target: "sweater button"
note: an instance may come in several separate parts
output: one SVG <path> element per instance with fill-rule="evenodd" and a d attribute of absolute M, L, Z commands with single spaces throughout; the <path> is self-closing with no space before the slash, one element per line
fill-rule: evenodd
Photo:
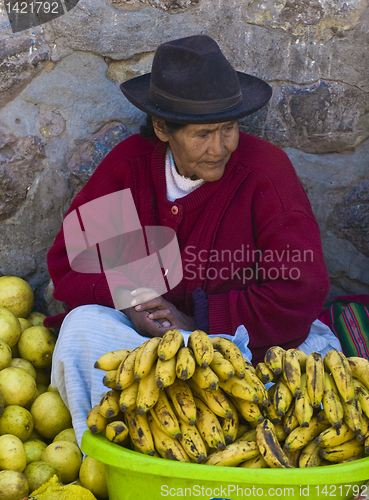
<path fill-rule="evenodd" d="M 173 207 L 172 205 L 171 211 L 173 215 L 177 215 L 179 211 L 178 207 L 174 205 Z"/>

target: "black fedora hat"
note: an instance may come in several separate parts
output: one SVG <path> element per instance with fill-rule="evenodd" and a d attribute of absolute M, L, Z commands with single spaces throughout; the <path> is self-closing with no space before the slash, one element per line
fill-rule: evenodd
<path fill-rule="evenodd" d="M 210 37 L 206 35 L 196 35 L 171 41 L 159 45 L 153 60 L 151 73 L 134 78 L 121 84 L 120 89 L 129 101 L 141 110 L 152 116 L 176 123 L 219 123 L 241 118 L 257 111 L 269 101 L 272 93 L 271 87 L 261 79 L 248 74 L 236 71 L 222 53 L 217 43 Z"/>

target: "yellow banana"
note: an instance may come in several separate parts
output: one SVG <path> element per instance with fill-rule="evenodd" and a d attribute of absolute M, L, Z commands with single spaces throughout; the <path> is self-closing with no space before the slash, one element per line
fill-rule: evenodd
<path fill-rule="evenodd" d="M 3 393 L 1 389 L 0 390 L 0 416 L 1 416 L 4 410 L 5 406 L 4 394 Z"/>
<path fill-rule="evenodd" d="M 301 449 L 305 447 L 308 443 L 312 441 L 322 432 L 329 427 L 329 424 L 322 422 L 318 422 L 317 418 L 313 417 L 307 427 L 297 427 L 286 437 L 283 449 L 286 451 L 291 451 Z"/>
<path fill-rule="evenodd" d="M 248 369 L 249 368 L 256 376 L 256 369 L 251 362 L 252 361 L 250 361 L 246 358 L 244 358 L 244 363 Z"/>
<path fill-rule="evenodd" d="M 124 389 L 129 386 L 134 382 L 134 369 L 135 359 L 137 354 L 138 348 L 136 348 L 128 354 L 128 356 L 123 360 L 122 360 L 117 369 L 116 390 L 120 390 Z"/>
<path fill-rule="evenodd" d="M 161 430 L 167 434 L 175 439 L 179 439 L 181 436 L 180 426 L 177 418 L 166 395 L 165 391 L 160 391 L 157 403 L 155 405 L 150 411 L 150 413 Z"/>
<path fill-rule="evenodd" d="M 300 426 L 307 427 L 313 415 L 314 411 L 313 407 L 311 403 L 307 389 L 306 377 L 306 372 L 301 375 L 301 397 L 295 400 L 295 408 L 294 412 L 299 422 Z"/>
<path fill-rule="evenodd" d="M 99 403 L 101 415 L 106 418 L 110 418 L 118 415 L 120 409 L 119 406 L 119 402 L 120 392 L 115 390 L 110 390 L 104 394 Z"/>
<path fill-rule="evenodd" d="M 322 463 L 322 458 L 319 453 L 320 449 L 319 445 L 312 441 L 303 448 L 300 454 L 298 467 L 301 468 L 313 467 L 317 467 Z"/>
<path fill-rule="evenodd" d="M 161 430 L 150 413 L 148 415 L 148 421 L 155 445 L 156 450 L 162 458 L 166 458 L 170 460 L 178 461 L 183 462 L 191 462 L 189 457 L 181 445 L 179 441 L 173 438 Z"/>
<path fill-rule="evenodd" d="M 282 422 L 283 428 L 287 436 L 290 432 L 300 425 L 298 420 L 295 414 L 295 402 L 293 401 L 285 415 Z"/>
<path fill-rule="evenodd" d="M 223 356 L 218 350 L 214 349 L 213 354 L 213 359 L 211 363 L 210 362 L 210 367 L 220 380 L 224 381 L 234 376 L 234 369 L 232 363 Z"/>
<path fill-rule="evenodd" d="M 332 426 L 328 427 L 325 431 L 321 432 L 314 440 L 314 442 L 323 448 L 337 446 L 356 437 L 356 435 L 350 428 L 345 422 L 338 430 Z"/>
<path fill-rule="evenodd" d="M 202 463 L 206 460 L 207 456 L 206 447 L 202 438 L 196 426 L 190 425 L 182 421 L 181 420 L 180 425 L 181 435 L 180 442 L 183 448 L 187 454 L 190 458 L 198 463 Z"/>
<path fill-rule="evenodd" d="M 285 441 L 285 440 L 287 436 L 283 428 L 283 426 L 282 422 L 277 422 L 279 423 L 273 424 L 274 428 L 277 438 L 279 442 Z"/>
<path fill-rule="evenodd" d="M 324 393 L 324 365 L 323 358 L 321 354 L 316 352 L 313 352 L 308 355 L 306 362 L 306 375 L 307 389 L 313 408 L 320 408 Z"/>
<path fill-rule="evenodd" d="M 117 369 L 113 370 L 111 370 L 106 373 L 103 378 L 103 384 L 107 387 L 111 389 L 115 389 L 116 385 L 116 379 Z"/>
<path fill-rule="evenodd" d="M 129 434 L 128 428 L 123 421 L 114 421 L 107 424 L 106 429 L 106 438 L 110 441 L 114 443 L 119 444 L 127 443 L 127 438 Z"/>
<path fill-rule="evenodd" d="M 200 367 L 205 368 L 209 366 L 212 361 L 213 357 L 213 346 L 208 335 L 204 332 L 200 330 L 196 330 L 191 333 L 189 337 L 187 346 L 192 349 L 197 363 Z"/>
<path fill-rule="evenodd" d="M 101 415 L 100 410 L 100 406 L 99 404 L 95 406 L 89 411 L 89 412 L 87 416 L 86 423 L 88 428 L 92 434 L 97 434 L 105 430 L 106 426 L 108 422 L 107 418 Z"/>
<path fill-rule="evenodd" d="M 161 337 L 152 337 L 141 345 L 138 349 L 135 360 L 134 367 L 134 379 L 138 381 L 146 377 L 149 373 L 152 367 L 156 361 L 158 356 L 158 346 L 161 340 Z"/>
<path fill-rule="evenodd" d="M 225 439 L 223 433 L 222 428 L 219 421 L 217 417 L 201 399 L 194 397 L 196 408 L 196 425 L 203 439 L 207 443 L 209 447 L 213 448 L 217 448 L 219 450 L 223 450 L 225 447 Z"/>
<path fill-rule="evenodd" d="M 360 434 L 362 425 L 362 413 L 361 406 L 359 400 L 355 397 L 353 401 L 349 403 L 342 402 L 343 412 L 343 419 L 346 424 L 351 428 L 356 435 Z"/>
<path fill-rule="evenodd" d="M 267 390 L 265 386 L 259 379 L 256 374 L 256 370 L 252 366 L 245 362 L 245 375 L 244 379 L 248 384 L 254 388 L 259 399 L 259 404 L 266 407 L 269 403 Z"/>
<path fill-rule="evenodd" d="M 183 380 L 187 380 L 191 378 L 194 372 L 196 367 L 196 363 L 194 355 L 191 349 L 187 347 L 181 347 L 177 353 L 176 362 L 176 374 L 179 379 Z"/>
<path fill-rule="evenodd" d="M 337 463 L 352 457 L 362 456 L 364 453 L 364 447 L 363 443 L 358 442 L 356 438 L 351 440 L 334 447 L 326 448 L 321 448 L 320 453 L 321 457 L 328 461 Z"/>
<path fill-rule="evenodd" d="M 174 329 L 166 332 L 161 339 L 159 339 L 160 342 L 158 346 L 157 353 L 158 356 L 161 361 L 166 361 L 174 357 L 182 346 L 184 346 L 184 340 L 182 334 L 178 330 Z"/>
<path fill-rule="evenodd" d="M 256 441 L 261 454 L 268 465 L 272 468 L 292 468 L 292 467 L 286 455 L 283 451 L 278 441 L 274 426 L 269 419 L 265 419 L 262 423 L 258 424 L 256 431 Z"/>
<path fill-rule="evenodd" d="M 271 382 L 275 382 L 276 376 L 273 371 L 269 369 L 267 365 L 263 362 L 261 362 L 257 364 L 256 369 L 256 374 L 258 377 L 265 385 Z"/>
<path fill-rule="evenodd" d="M 220 389 L 213 391 L 207 391 L 200 388 L 193 378 L 186 381 L 190 388 L 193 395 L 203 400 L 216 415 L 223 418 L 227 418 L 232 419 L 234 410 L 230 401 Z"/>
<path fill-rule="evenodd" d="M 131 350 L 125 349 L 121 349 L 123 350 L 112 351 L 104 354 L 95 362 L 94 367 L 101 370 L 108 371 L 112 370 L 117 369 L 121 362 L 127 357 Z"/>
<path fill-rule="evenodd" d="M 238 377 L 234 377 L 225 381 L 220 381 L 218 386 L 228 394 L 232 396 L 238 397 L 255 403 L 259 403 L 259 398 L 256 391 L 254 387 L 249 385 L 245 380 L 237 378 Z"/>
<path fill-rule="evenodd" d="M 300 350 L 301 349 L 296 349 L 296 355 L 298 355 L 300 362 L 301 372 L 304 372 L 306 369 L 307 354 Z"/>
<path fill-rule="evenodd" d="M 153 364 L 150 371 L 148 375 L 141 379 L 139 383 L 136 403 L 138 415 L 145 413 L 155 405 L 159 397 L 160 388 L 157 386 L 156 371 L 156 366 L 157 365 Z"/>
<path fill-rule="evenodd" d="M 227 339 L 220 337 L 214 337 L 210 339 L 214 349 L 218 349 L 225 358 L 225 359 L 229 360 L 233 366 L 236 376 L 242 380 L 245 376 L 245 363 L 244 358 L 240 350 L 234 343 Z"/>
<path fill-rule="evenodd" d="M 228 445 L 225 449 L 221 451 L 217 451 L 209 456 L 204 465 L 227 466 L 238 466 L 242 462 L 260 455 L 259 449 L 257 443 L 253 441 L 247 442 L 246 440 L 241 442 L 233 443 Z"/>
<path fill-rule="evenodd" d="M 172 402 L 175 409 L 176 413 L 180 419 L 186 422 L 190 425 L 196 425 L 196 408 L 195 401 L 189 386 L 186 382 L 179 379 L 176 379 L 173 384 L 166 388 L 166 392 Z"/>
<path fill-rule="evenodd" d="M 277 416 L 283 417 L 288 410 L 292 402 L 293 396 L 289 388 L 281 376 L 276 383 L 273 398 L 273 402 L 276 412 Z"/>
<path fill-rule="evenodd" d="M 260 452 L 257 456 L 245 461 L 241 463 L 238 467 L 245 468 L 256 469 L 265 468 L 269 468 L 268 464 L 265 461 Z"/>
<path fill-rule="evenodd" d="M 153 417 L 151 409 L 147 415 L 150 428 L 153 438 L 155 446 L 156 451 L 161 458 L 165 458 L 169 460 L 177 461 L 182 462 L 190 462 L 191 460 L 179 440 L 174 438 L 170 436 L 165 432 L 163 430 L 156 420 Z"/>
<path fill-rule="evenodd" d="M 139 383 L 138 381 L 135 381 L 128 387 L 122 390 L 120 394 L 119 403 L 120 411 L 124 412 L 127 411 L 134 409 L 136 406 L 137 395 L 138 391 Z"/>
<path fill-rule="evenodd" d="M 240 414 L 247 422 L 257 421 L 255 422 L 260 423 L 264 420 L 264 416 L 262 414 L 258 405 L 249 401 L 244 400 L 236 397 L 232 397 L 232 400 L 237 409 Z"/>
<path fill-rule="evenodd" d="M 198 386 L 205 390 L 211 391 L 218 389 L 219 379 L 212 369 L 208 366 L 204 368 L 198 365 L 197 365 L 193 374 L 192 379 L 196 382 Z"/>
<path fill-rule="evenodd" d="M 323 406 L 324 412 L 331 425 L 337 429 L 341 427 L 343 419 L 343 409 L 336 386 L 334 380 L 332 376 L 326 372 L 324 372 L 324 385 Z"/>
<path fill-rule="evenodd" d="M 369 362 L 367 359 L 358 357 L 349 357 L 347 359 L 351 368 L 352 376 L 358 379 L 369 389 Z"/>
<path fill-rule="evenodd" d="M 155 452 L 153 437 L 149 425 L 146 413 L 142 415 L 138 415 L 137 409 L 134 409 L 125 413 L 125 418 L 126 424 L 129 430 L 129 434 L 133 444 L 141 453 L 148 455 L 153 456 Z"/>
<path fill-rule="evenodd" d="M 176 358 L 175 356 L 166 361 L 162 361 L 158 358 L 156 365 L 156 370 L 155 375 L 157 387 L 161 388 L 161 389 L 169 386 L 173 383 L 176 378 Z"/>
<path fill-rule="evenodd" d="M 239 424 L 239 419 L 236 407 L 229 400 L 229 405 L 233 416 L 229 418 L 227 417 L 221 419 L 221 425 L 226 444 L 230 444 L 236 440 Z"/>
<path fill-rule="evenodd" d="M 271 346 L 267 351 L 264 358 L 265 363 L 271 371 L 273 371 L 275 375 L 281 375 L 283 368 L 283 359 L 285 354 L 285 350 L 279 346 Z"/>
<path fill-rule="evenodd" d="M 349 362 L 342 352 L 334 350 L 330 350 L 324 357 L 324 364 L 326 371 L 331 373 L 334 379 L 338 391 L 343 401 L 349 403 L 355 398 L 355 391 L 352 378 L 351 368 Z"/>
<path fill-rule="evenodd" d="M 248 430 L 242 434 L 243 435 L 237 437 L 236 442 L 241 441 L 256 441 L 256 428 L 254 429 Z"/>
<path fill-rule="evenodd" d="M 369 390 L 364 383 L 359 380 L 355 378 L 354 377 L 353 381 L 355 389 L 355 394 L 360 403 L 362 410 L 363 413 L 368 417 L 369 417 Z"/>
<path fill-rule="evenodd" d="M 357 434 L 356 438 L 360 441 L 364 441 L 369 434 L 369 419 L 364 412 L 361 416 L 362 422 L 362 424 L 360 434 Z"/>
<path fill-rule="evenodd" d="M 369 437 L 368 435 L 365 439 L 364 444 L 364 448 L 366 456 L 367 455 L 369 455 Z"/>
<path fill-rule="evenodd" d="M 273 402 L 274 394 L 276 387 L 274 383 L 273 385 L 269 387 L 267 391 L 268 393 L 268 398 L 269 402 L 268 406 L 264 410 L 267 417 L 273 424 L 276 424 L 280 422 L 282 417 L 277 415 L 275 407 Z"/>
<path fill-rule="evenodd" d="M 299 357 L 296 353 L 296 349 L 288 349 L 285 353 L 283 360 L 283 368 L 282 366 L 283 373 L 287 386 L 291 393 L 293 397 L 299 397 L 301 393 L 300 386 L 301 388 L 301 372 L 300 361 Z"/>

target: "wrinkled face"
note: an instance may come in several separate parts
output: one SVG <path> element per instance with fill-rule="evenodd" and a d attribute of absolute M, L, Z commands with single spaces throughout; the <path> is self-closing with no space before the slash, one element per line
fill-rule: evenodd
<path fill-rule="evenodd" d="M 159 131 L 157 127 L 164 124 L 159 120 L 153 120 L 156 135 L 162 140 L 169 143 L 177 170 L 183 176 L 193 179 L 202 179 L 208 182 L 213 182 L 220 179 L 224 173 L 225 167 L 231 155 L 238 146 L 239 136 L 239 131 L 237 121 L 233 121 L 216 124 L 190 124 L 174 132 L 167 133 L 163 127 Z"/>

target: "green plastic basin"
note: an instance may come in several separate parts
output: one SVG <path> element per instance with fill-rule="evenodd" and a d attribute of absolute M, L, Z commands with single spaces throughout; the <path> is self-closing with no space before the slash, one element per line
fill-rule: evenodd
<path fill-rule="evenodd" d="M 345 464 L 302 469 L 252 469 L 211 466 L 183 463 L 147 456 L 124 448 L 108 441 L 103 434 L 93 435 L 89 431 L 85 431 L 81 446 L 84 453 L 106 464 L 107 481 L 110 500 L 162 500 L 168 498 L 225 499 L 229 500 L 270 498 L 317 499 L 352 499 L 357 493 L 367 493 L 364 483 L 369 480 L 369 457 Z"/>

